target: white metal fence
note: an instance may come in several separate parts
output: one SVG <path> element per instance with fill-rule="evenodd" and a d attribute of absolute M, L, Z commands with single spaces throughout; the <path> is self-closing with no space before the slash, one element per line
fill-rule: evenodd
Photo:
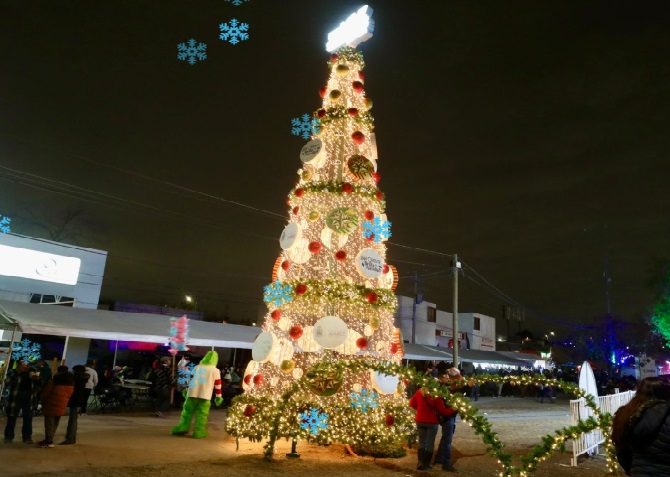
<path fill-rule="evenodd" d="M 590 432 L 582 434 L 580 437 L 573 439 L 573 456 L 571 460 L 572 466 L 577 466 L 577 460 L 579 455 L 587 453 L 591 455 L 598 453 L 598 446 L 604 442 L 605 438 L 600 430 L 595 430 Z M 620 407 L 628 403 L 634 395 L 634 391 L 625 391 L 627 392 L 603 396 L 596 398 L 596 402 L 601 413 L 609 413 L 613 415 Z M 587 406 L 584 398 L 570 401 L 570 426 L 576 425 L 580 420 L 584 420 L 593 415 L 593 411 Z"/>

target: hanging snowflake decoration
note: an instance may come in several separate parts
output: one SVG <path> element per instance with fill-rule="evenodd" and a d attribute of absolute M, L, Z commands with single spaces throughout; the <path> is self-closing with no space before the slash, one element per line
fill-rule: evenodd
<path fill-rule="evenodd" d="M 278 307 L 293 300 L 293 286 L 286 284 L 286 285 L 279 281 L 276 281 L 264 287 L 264 301 L 267 303 L 271 303 Z"/>
<path fill-rule="evenodd" d="M 363 388 L 360 392 L 353 392 L 349 395 L 351 400 L 350 407 L 351 407 L 365 413 L 369 410 L 378 407 L 378 394 L 374 391 L 368 390 L 367 388 Z"/>
<path fill-rule="evenodd" d="M 195 363 L 189 363 L 184 366 L 178 366 L 178 376 L 177 381 L 180 386 L 188 387 L 190 384 L 195 367 Z"/>
<path fill-rule="evenodd" d="M 224 41 L 226 41 L 233 45 L 235 45 L 241 41 L 250 39 L 248 33 L 249 25 L 246 23 L 239 23 L 237 19 L 233 19 L 228 23 L 221 23 L 219 27 L 221 31 L 219 38 Z"/>
<path fill-rule="evenodd" d="M 322 430 L 328 428 L 328 414 L 322 413 L 316 408 L 311 408 L 309 411 L 299 414 L 300 424 L 300 428 L 308 430 L 311 434 L 316 435 Z"/>
<path fill-rule="evenodd" d="M 41 345 L 37 343 L 32 343 L 29 339 L 25 339 L 20 342 L 13 345 L 12 350 L 12 355 L 11 357 L 17 361 L 22 361 L 28 363 L 35 360 L 39 359 L 41 356 Z"/>
<path fill-rule="evenodd" d="M 10 229 L 9 225 L 11 221 L 12 220 L 8 217 L 0 215 L 0 232 L 5 233 L 5 234 L 10 233 Z"/>
<path fill-rule="evenodd" d="M 300 118 L 295 118 L 291 120 L 292 128 L 291 133 L 296 136 L 300 136 L 306 140 L 310 139 L 311 135 L 315 135 L 319 134 L 320 130 L 320 120 L 316 118 L 312 118 L 309 114 L 305 114 Z"/>
<path fill-rule="evenodd" d="M 250 1 L 248 0 L 224 0 L 227 2 L 231 3 L 235 6 L 239 6 L 246 2 Z"/>
<path fill-rule="evenodd" d="M 383 220 L 379 217 L 375 217 L 372 221 L 364 221 L 362 225 L 364 229 L 363 232 L 363 237 L 368 238 L 373 237 L 374 242 L 378 243 L 392 236 L 391 231 L 390 233 L 391 222 Z"/>
<path fill-rule="evenodd" d="M 197 367 L 194 369 L 195 373 L 191 375 L 193 376 L 189 384 L 189 388 L 194 388 L 199 385 L 205 385 L 207 382 L 207 370 L 202 367 Z"/>
<path fill-rule="evenodd" d="M 178 60 L 187 61 L 190 65 L 194 65 L 197 61 L 201 61 L 207 58 L 206 52 L 207 44 L 197 42 L 193 39 L 189 39 L 187 43 L 180 43 L 177 45 L 178 51 Z"/>

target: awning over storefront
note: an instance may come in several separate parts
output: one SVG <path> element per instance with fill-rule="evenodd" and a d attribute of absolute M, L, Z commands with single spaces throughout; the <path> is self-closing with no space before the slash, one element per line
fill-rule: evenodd
<path fill-rule="evenodd" d="M 24 333 L 110 340 L 164 343 L 168 342 L 171 316 L 142 313 L 133 313 L 50 305 L 42 305 L 11 301 L 0 300 L 0 325 L 5 329 L 11 329 L 16 325 Z M 209 346 L 225 348 L 238 348 L 251 349 L 256 336 L 261 332 L 260 328 L 247 326 L 189 320 L 189 344 L 196 346 Z"/>
<path fill-rule="evenodd" d="M 462 349 L 458 351 L 459 358 L 459 362 L 501 364 L 500 365 L 529 367 L 534 365 L 535 361 L 539 359 L 539 356 L 509 352 L 471 350 Z M 440 361 L 453 362 L 453 349 L 434 346 L 406 343 L 403 345 L 405 354 L 404 359 L 424 361 Z"/>

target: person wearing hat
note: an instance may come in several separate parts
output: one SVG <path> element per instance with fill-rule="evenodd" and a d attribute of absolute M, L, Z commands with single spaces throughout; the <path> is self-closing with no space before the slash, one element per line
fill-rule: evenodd
<path fill-rule="evenodd" d="M 175 379 L 172 370 L 170 357 L 162 357 L 158 367 L 152 372 L 152 387 L 156 400 L 156 409 L 155 413 L 156 417 L 164 418 L 169 411 L 171 404 L 171 394 L 175 384 Z"/>

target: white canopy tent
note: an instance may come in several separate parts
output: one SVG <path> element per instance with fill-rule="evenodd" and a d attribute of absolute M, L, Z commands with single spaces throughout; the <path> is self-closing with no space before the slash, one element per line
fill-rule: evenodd
<path fill-rule="evenodd" d="M 134 341 L 160 343 L 167 343 L 172 316 L 141 313 L 132 313 L 49 305 L 42 305 L 0 300 L 0 327 L 11 329 L 17 327 L 24 333 L 99 339 L 114 341 Z M 259 328 L 239 325 L 215 323 L 189 320 L 189 344 L 196 346 L 208 346 L 226 348 L 238 348 L 251 349 L 256 336 L 261 332 Z"/>

